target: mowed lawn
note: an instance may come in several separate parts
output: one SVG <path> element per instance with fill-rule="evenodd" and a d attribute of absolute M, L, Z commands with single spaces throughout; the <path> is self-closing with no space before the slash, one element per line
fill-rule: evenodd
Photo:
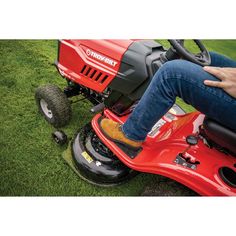
<path fill-rule="evenodd" d="M 140 174 L 129 182 L 118 187 L 106 188 L 96 187 L 89 184 L 80 179 L 69 167 L 62 158 L 61 154 L 66 147 L 58 147 L 51 139 L 51 132 L 56 130 L 46 122 L 39 114 L 36 107 L 34 99 L 34 94 L 35 90 L 38 86 L 50 83 L 56 84 L 62 88 L 66 85 L 65 81 L 61 78 L 53 64 L 57 54 L 57 42 L 53 40 L 1 40 L 0 43 L 0 195 L 3 196 L 55 196 L 66 196 L 70 195 L 89 196 L 135 196 L 140 195 L 148 184 L 158 181 L 158 177 L 150 174 Z M 80 128 L 88 122 L 89 122 L 92 116 L 89 111 L 92 105 L 88 102 L 84 101 L 85 102 L 73 104 L 73 117 L 69 125 L 63 129 L 70 138 Z M 223 41 L 205 41 L 207 48 L 224 54 L 236 59 L 236 41 L 221 40 Z M 180 102 L 188 112 L 193 109 Z M 165 39 L 160 41 L 167 46 Z"/>

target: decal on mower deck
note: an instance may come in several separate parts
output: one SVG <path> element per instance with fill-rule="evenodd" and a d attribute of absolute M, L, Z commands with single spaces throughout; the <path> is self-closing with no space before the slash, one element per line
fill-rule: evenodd
<path fill-rule="evenodd" d="M 93 162 L 93 160 L 91 156 L 85 151 L 81 153 L 83 154 L 82 155 L 84 158 L 89 164 Z"/>
<path fill-rule="evenodd" d="M 114 67 L 116 66 L 118 62 L 115 61 L 105 56 L 91 50 L 92 49 L 87 49 L 86 52 L 87 56 L 92 57 L 105 63 L 110 65 Z"/>

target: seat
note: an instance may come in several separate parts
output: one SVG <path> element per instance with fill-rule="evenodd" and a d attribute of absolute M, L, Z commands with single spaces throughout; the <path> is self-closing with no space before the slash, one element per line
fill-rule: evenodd
<path fill-rule="evenodd" d="M 233 154 L 236 155 L 236 132 L 224 126 L 219 123 L 208 117 L 207 116 L 204 120 L 203 125 L 204 130 L 207 137 L 212 141 L 218 145 L 228 150 Z"/>

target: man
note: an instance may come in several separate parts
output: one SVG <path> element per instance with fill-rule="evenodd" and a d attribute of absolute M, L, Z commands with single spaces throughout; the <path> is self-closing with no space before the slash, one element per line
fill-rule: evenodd
<path fill-rule="evenodd" d="M 236 62 L 222 55 L 211 52 L 211 66 L 202 67 L 186 60 L 175 60 L 167 62 L 158 70 L 137 106 L 127 120 L 122 126 L 114 121 L 104 118 L 100 123 L 102 131 L 112 140 L 122 143 L 131 148 L 136 149 L 140 147 L 145 140 L 147 135 L 154 125 L 173 105 L 177 97 L 182 98 L 186 103 L 190 104 L 199 111 L 231 129 L 236 131 Z"/>

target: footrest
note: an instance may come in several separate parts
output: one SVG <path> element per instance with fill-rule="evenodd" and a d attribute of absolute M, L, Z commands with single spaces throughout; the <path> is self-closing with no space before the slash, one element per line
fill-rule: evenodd
<path fill-rule="evenodd" d="M 122 151 L 132 159 L 134 159 L 142 150 L 142 148 L 136 149 L 138 150 L 133 150 L 126 146 L 122 144 L 114 142 Z"/>
<path fill-rule="evenodd" d="M 103 118 L 103 116 L 102 116 L 98 118 L 97 123 L 98 121 L 98 125 L 100 129 L 100 130 L 105 137 L 110 141 L 112 142 L 128 156 L 132 159 L 133 159 L 142 151 L 142 147 L 135 149 L 133 149 L 129 147 L 124 144 L 122 144 L 118 142 L 112 140 L 107 137 L 107 136 L 102 130 L 100 126 L 100 123 Z"/>

